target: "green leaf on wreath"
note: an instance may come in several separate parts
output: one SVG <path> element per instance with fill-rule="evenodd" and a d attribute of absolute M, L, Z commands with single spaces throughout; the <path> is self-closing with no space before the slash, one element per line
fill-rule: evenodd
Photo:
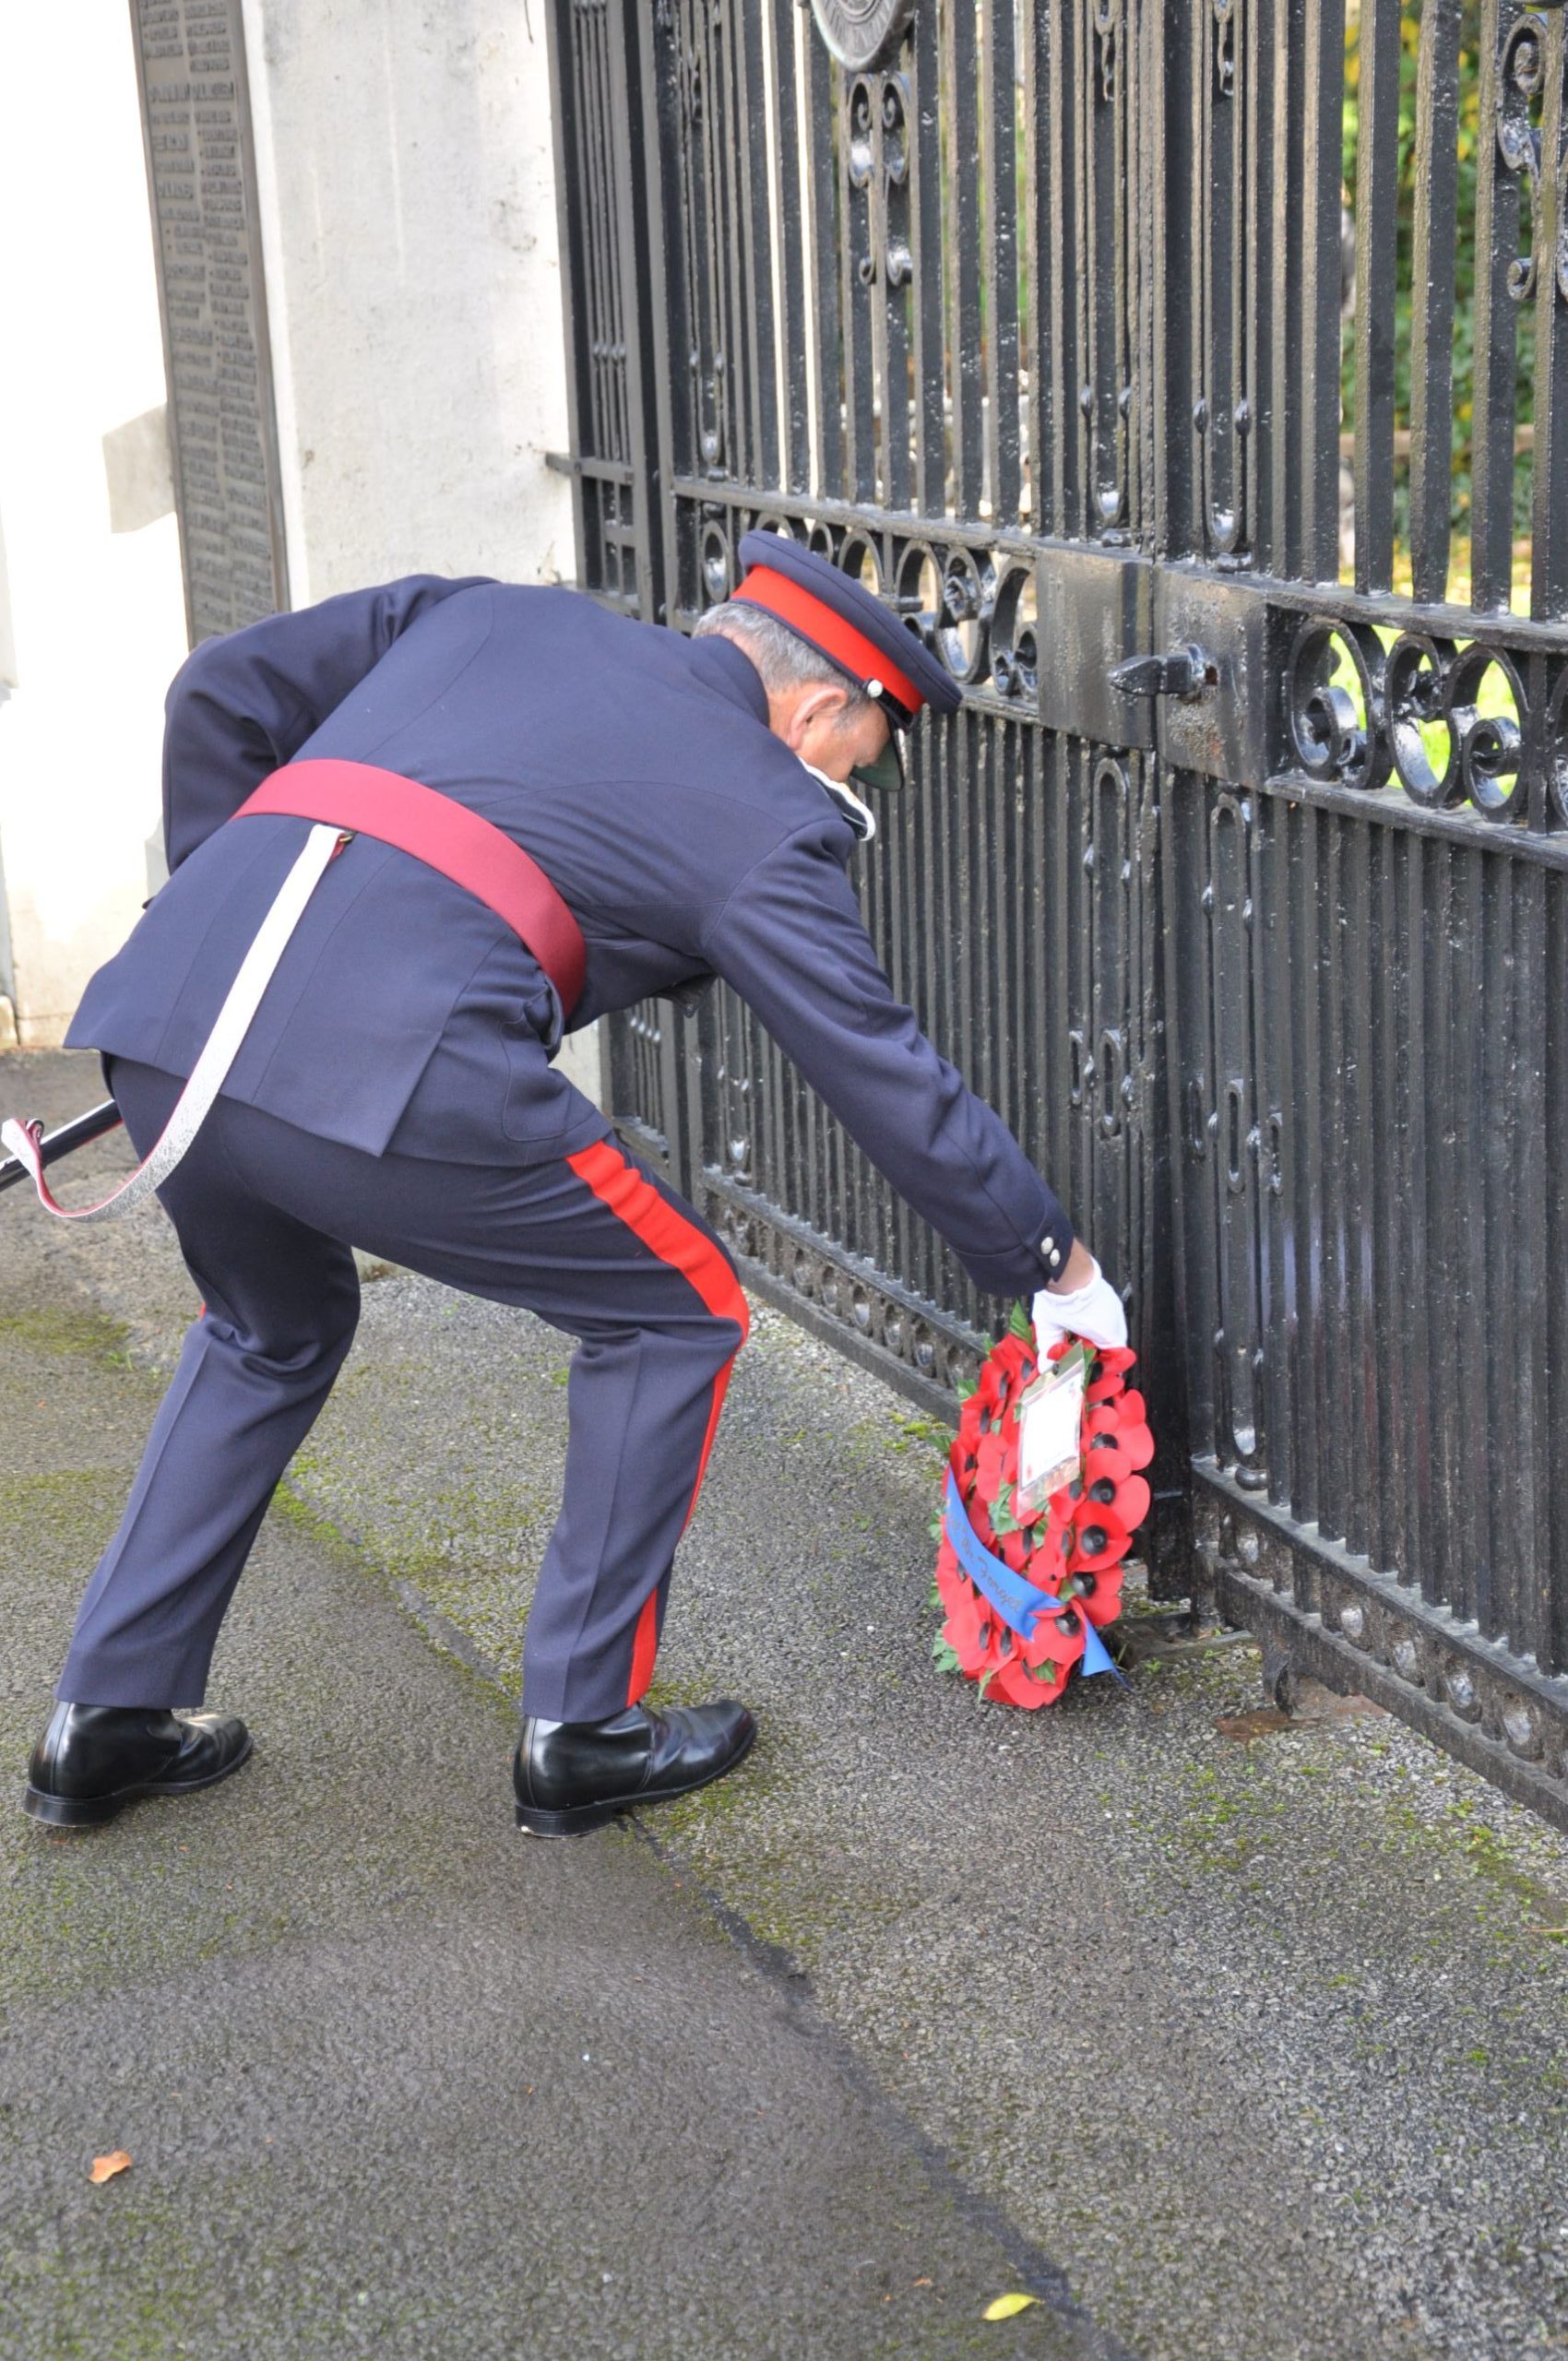
<path fill-rule="evenodd" d="M 999 1489 L 993 1501 L 989 1506 L 988 1513 L 993 1531 L 999 1537 L 1017 1532 L 1021 1529 L 1011 1510 L 1016 1487 L 1004 1482 Z"/>
<path fill-rule="evenodd" d="M 977 1702 L 984 1700 L 988 1687 L 1000 1667 L 994 1666 L 988 1668 L 980 1677 L 977 1684 Z"/>
<path fill-rule="evenodd" d="M 966 1378 L 959 1381 L 955 1387 L 955 1394 L 960 1404 L 967 1402 L 978 1390 L 978 1382 L 971 1378 Z"/>
<path fill-rule="evenodd" d="M 933 1577 L 931 1586 L 929 1604 L 933 1610 L 941 1610 L 943 1604 L 939 1584 Z"/>
<path fill-rule="evenodd" d="M 939 1633 L 932 1643 L 932 1655 L 939 1669 L 948 1672 L 961 1671 L 960 1659 L 944 1634 Z"/>
<path fill-rule="evenodd" d="M 1045 1658 L 1040 1665 L 1028 1667 L 1033 1679 L 1043 1685 L 1053 1685 L 1058 1676 L 1059 1667 L 1053 1659 Z"/>
<path fill-rule="evenodd" d="M 1007 1331 L 1026 1343 L 1032 1343 L 1034 1333 L 1028 1307 L 1020 1300 L 1013 1306 L 1008 1318 Z"/>

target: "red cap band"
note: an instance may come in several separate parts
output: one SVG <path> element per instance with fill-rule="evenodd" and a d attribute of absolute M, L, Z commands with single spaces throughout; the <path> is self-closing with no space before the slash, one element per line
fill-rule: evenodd
<path fill-rule="evenodd" d="M 885 653 L 833 608 L 783 575 L 766 567 L 752 567 L 732 596 L 766 609 L 843 667 L 862 684 L 877 679 L 912 717 L 923 707 L 925 697 Z"/>

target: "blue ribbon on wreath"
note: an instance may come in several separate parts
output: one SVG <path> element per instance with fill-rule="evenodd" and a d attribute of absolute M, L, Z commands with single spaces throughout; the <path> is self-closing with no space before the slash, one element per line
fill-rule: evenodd
<path fill-rule="evenodd" d="M 1011 1631 L 1027 1643 L 1032 1641 L 1040 1616 L 1077 1611 L 1083 1625 L 1086 1649 L 1078 1669 L 1085 1678 L 1107 1672 L 1123 1680 L 1099 1633 L 1078 1601 L 1064 1601 L 1038 1588 L 986 1548 L 970 1522 L 950 1467 L 944 1488 L 944 1529 L 966 1574 Z"/>

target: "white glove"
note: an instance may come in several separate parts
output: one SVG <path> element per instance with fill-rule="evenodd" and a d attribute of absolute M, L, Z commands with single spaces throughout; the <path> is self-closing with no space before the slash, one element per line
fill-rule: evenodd
<path fill-rule="evenodd" d="M 1123 1304 L 1096 1263 L 1092 1278 L 1077 1289 L 1067 1292 L 1041 1290 L 1033 1297 L 1031 1311 L 1039 1356 L 1043 1362 L 1051 1347 L 1068 1335 L 1081 1337 L 1102 1348 L 1124 1348 L 1129 1338 Z"/>

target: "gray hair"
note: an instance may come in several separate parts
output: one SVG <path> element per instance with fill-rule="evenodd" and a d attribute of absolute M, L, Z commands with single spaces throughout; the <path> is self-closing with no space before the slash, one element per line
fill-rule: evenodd
<path fill-rule="evenodd" d="M 846 692 L 845 720 L 852 720 L 877 704 L 851 676 L 766 611 L 747 600 L 729 599 L 706 611 L 695 624 L 692 636 L 722 635 L 739 644 L 754 662 L 767 690 L 782 692 L 793 687 L 829 682 Z"/>

